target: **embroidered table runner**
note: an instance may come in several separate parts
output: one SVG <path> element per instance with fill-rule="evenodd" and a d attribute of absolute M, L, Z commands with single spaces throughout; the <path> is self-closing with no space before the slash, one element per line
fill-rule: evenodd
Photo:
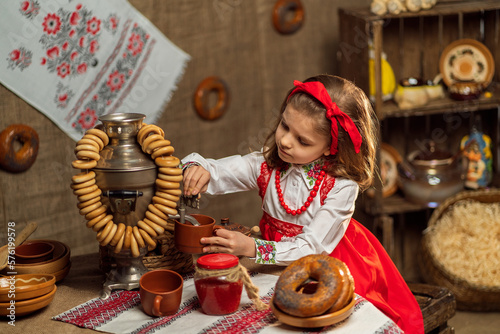
<path fill-rule="evenodd" d="M 170 41 L 148 20 L 125 0 L 46 1 L 38 0 L 11 0 L 0 3 L 0 82 L 49 118 L 73 139 L 78 141 L 85 131 L 95 125 L 100 115 L 121 112 L 137 112 L 147 115 L 146 122 L 153 124 L 171 97 L 190 57 Z"/>
<path fill-rule="evenodd" d="M 235 313 L 224 316 L 209 316 L 202 312 L 195 290 L 192 274 L 184 277 L 184 283 L 182 300 L 179 310 L 175 315 L 155 318 L 145 314 L 142 310 L 138 291 L 126 291 L 122 290 L 114 291 L 108 299 L 102 300 L 98 297 L 54 317 L 53 319 L 85 328 L 112 333 L 274 333 L 309 332 L 310 330 L 295 328 L 279 322 L 270 309 L 262 311 L 257 311 L 248 297 L 243 293 L 239 309 Z M 360 296 L 356 296 L 356 303 L 352 315 L 344 321 L 328 327 L 315 329 L 313 333 L 336 333 L 340 334 L 365 333 L 402 333 L 395 323 L 378 310 L 369 302 Z M 252 276 L 252 282 L 259 287 L 261 298 L 268 305 L 273 294 L 278 275 L 257 274 Z"/>

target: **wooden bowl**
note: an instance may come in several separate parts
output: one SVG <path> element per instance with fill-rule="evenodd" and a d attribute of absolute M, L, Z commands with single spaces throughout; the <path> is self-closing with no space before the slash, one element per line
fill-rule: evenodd
<path fill-rule="evenodd" d="M 35 240 L 38 241 L 43 241 L 52 243 L 55 246 L 54 251 L 53 258 L 50 260 L 38 263 L 28 264 L 15 264 L 15 271 L 19 274 L 54 274 L 63 271 L 68 265 L 70 261 L 70 249 L 68 246 L 61 242 L 53 240 Z M 8 266 L 0 272 L 5 275 L 7 272 L 12 271 Z M 56 282 L 60 280 L 56 278 Z"/>
<path fill-rule="evenodd" d="M 53 252 L 55 247 L 53 243 L 42 241 L 27 241 L 15 248 L 15 258 L 16 264 L 29 264 L 43 262 L 51 260 L 53 256 Z"/>
<path fill-rule="evenodd" d="M 34 312 L 41 309 L 46 306 L 52 301 L 57 290 L 57 286 L 54 285 L 52 290 L 48 293 L 42 296 L 22 301 L 20 301 L 15 303 L 15 310 L 13 311 L 16 317 L 26 315 Z M 4 303 L 0 303 L 0 316 L 6 316 L 11 314 L 10 306 L 10 302 L 6 302 Z"/>
<path fill-rule="evenodd" d="M 56 281 L 56 276 L 49 274 L 26 274 L 24 275 L 18 275 L 2 277 L 0 279 L 0 302 L 10 302 L 10 300 L 20 301 L 39 297 L 52 291 Z"/>

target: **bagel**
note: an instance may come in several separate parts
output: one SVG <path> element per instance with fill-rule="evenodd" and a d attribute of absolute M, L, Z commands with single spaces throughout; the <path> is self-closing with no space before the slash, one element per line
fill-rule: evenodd
<path fill-rule="evenodd" d="M 77 142 L 76 147 L 83 145 L 90 145 L 96 149 L 98 151 L 99 151 L 99 147 L 98 143 L 94 140 L 86 138 L 82 138 Z"/>
<path fill-rule="evenodd" d="M 163 139 L 162 140 L 158 140 L 150 141 L 148 145 L 146 147 L 146 151 L 149 155 L 150 154 L 157 149 L 171 145 L 171 143 L 169 140 Z M 154 136 L 149 136 L 144 142 L 144 146 L 147 143 L 149 138 Z"/>
<path fill-rule="evenodd" d="M 0 133 L 0 166 L 7 171 L 16 173 L 25 171 L 31 167 L 35 161 L 38 154 L 39 146 L 39 138 L 37 132 L 32 128 L 26 125 L 20 124 L 14 124 L 9 126 Z M 22 146 L 19 150 L 16 150 L 16 142 L 20 142 Z"/>
<path fill-rule="evenodd" d="M 349 296 L 352 284 L 352 278 L 349 278 L 350 274 L 347 268 L 343 262 L 335 258 L 325 255 L 313 254 L 301 258 L 293 262 L 283 271 L 278 280 L 275 287 L 274 304 L 284 312 L 297 317 L 308 317 L 317 316 L 323 314 L 332 308 L 336 303 L 335 307 L 341 307 L 345 306 L 352 296 L 353 291 Z M 305 286 L 310 279 L 317 281 L 317 289 L 312 293 L 301 293 L 301 287 Z"/>
<path fill-rule="evenodd" d="M 183 170 L 176 165 L 175 167 L 160 167 L 159 169 L 159 173 L 172 176 L 178 176 L 183 174 Z"/>
<path fill-rule="evenodd" d="M 81 160 L 79 159 L 72 162 L 72 166 L 76 169 L 80 169 L 83 170 L 87 169 L 91 169 L 97 166 L 97 161 L 95 160 Z"/>
<path fill-rule="evenodd" d="M 107 134 L 103 131 L 98 129 L 93 128 L 95 129 L 90 129 L 86 131 L 86 134 L 93 135 L 94 135 L 100 138 L 104 145 L 105 146 L 109 144 L 109 138 Z"/>
<path fill-rule="evenodd" d="M 88 194 L 93 192 L 99 189 L 97 185 L 95 184 L 94 184 L 87 187 L 73 190 L 73 192 L 76 196 L 80 196 Z"/>
<path fill-rule="evenodd" d="M 173 195 L 162 191 L 156 191 L 154 195 L 172 201 L 177 202 L 180 200 L 180 196 Z"/>
<path fill-rule="evenodd" d="M 149 251 L 157 247 L 156 246 L 157 242 L 153 239 L 151 237 L 147 232 L 142 229 L 139 229 L 139 231 L 143 239 L 146 243 Z"/>
<path fill-rule="evenodd" d="M 158 178 L 165 181 L 174 182 L 180 182 L 183 180 L 183 176 L 181 175 L 169 175 L 161 173 L 158 173 L 157 175 L 157 179 Z"/>
<path fill-rule="evenodd" d="M 73 176 L 72 178 L 72 182 L 76 184 L 77 183 L 81 183 L 86 182 L 94 178 L 95 178 L 96 175 L 94 171 L 85 171 L 83 172 L 82 172 Z"/>
<path fill-rule="evenodd" d="M 86 134 L 81 138 L 84 139 L 88 139 L 93 141 L 97 143 L 99 147 L 99 151 L 101 151 L 104 147 L 105 146 L 104 143 L 101 138 L 93 134 Z"/>
<path fill-rule="evenodd" d="M 174 156 L 160 156 L 153 159 L 155 160 L 155 164 L 160 167 L 178 167 L 180 163 L 180 159 Z"/>
<path fill-rule="evenodd" d="M 95 184 L 95 179 L 91 179 L 85 182 L 73 184 L 72 183 L 70 187 L 74 190 L 85 188 L 91 186 Z"/>
<path fill-rule="evenodd" d="M 114 253 L 116 253 L 116 254 L 120 253 L 123 247 L 123 245 L 125 237 L 125 233 L 122 233 L 122 234 L 119 240 L 116 244 L 115 246 Z"/>
<path fill-rule="evenodd" d="M 124 235 L 126 227 L 123 223 L 119 223 L 121 224 L 118 224 L 116 232 L 113 238 L 110 243 L 111 246 L 116 246 L 120 241 Z"/>
<path fill-rule="evenodd" d="M 100 197 L 98 196 L 97 196 L 93 198 L 84 202 L 78 203 L 77 206 L 80 210 L 90 205 L 100 201 Z"/>
<path fill-rule="evenodd" d="M 151 158 L 154 159 L 155 159 L 162 156 L 171 156 L 172 152 L 173 154 L 175 150 L 173 146 L 166 146 L 158 149 L 153 152 L 152 151 Z"/>
<path fill-rule="evenodd" d="M 141 147 L 143 151 L 144 152 L 149 154 L 153 151 L 149 151 L 149 146 L 154 142 L 160 142 L 164 140 L 165 140 L 164 137 L 158 134 L 153 134 L 144 139 L 144 140 Z"/>

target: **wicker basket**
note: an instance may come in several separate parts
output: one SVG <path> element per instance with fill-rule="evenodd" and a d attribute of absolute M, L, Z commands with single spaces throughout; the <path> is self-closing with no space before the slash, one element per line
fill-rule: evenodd
<path fill-rule="evenodd" d="M 166 231 L 155 239 L 159 242 L 157 248 L 161 254 L 159 255 L 147 255 L 143 257 L 143 262 L 146 267 L 151 270 L 156 269 L 167 269 L 175 271 L 179 273 L 187 273 L 193 270 L 193 255 L 178 251 L 175 247 L 174 242 L 174 237 L 172 233 Z"/>
<path fill-rule="evenodd" d="M 167 269 L 175 271 L 181 274 L 194 271 L 193 260 L 193 255 L 178 251 L 175 247 L 173 234 L 167 230 L 163 234 L 155 238 L 158 242 L 156 249 L 150 252 L 143 257 L 142 261 L 146 268 L 150 270 L 159 269 Z M 117 266 L 107 247 L 99 246 L 100 260 L 100 268 L 104 273 L 108 273 L 113 268 Z"/>
<path fill-rule="evenodd" d="M 427 282 L 448 288 L 455 296 L 457 304 L 457 309 L 461 310 L 476 311 L 496 311 L 500 310 L 500 286 L 492 287 L 483 286 L 469 282 L 453 274 L 433 257 L 430 250 L 430 240 L 429 233 L 424 233 L 422 240 L 421 247 L 422 254 L 418 258 L 421 271 L 424 278 Z M 500 189 L 492 189 L 490 190 L 463 191 L 448 199 L 444 202 L 433 212 L 427 226 L 431 227 L 436 224 L 445 212 L 457 201 L 469 199 L 485 203 L 489 203 L 500 202 Z"/>

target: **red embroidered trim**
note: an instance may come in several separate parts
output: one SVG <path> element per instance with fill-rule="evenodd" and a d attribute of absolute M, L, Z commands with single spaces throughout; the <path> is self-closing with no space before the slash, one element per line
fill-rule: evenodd
<path fill-rule="evenodd" d="M 321 205 L 324 205 L 324 202 L 328 194 L 335 184 L 335 178 L 331 177 L 330 175 L 326 174 L 325 179 L 324 179 L 320 189 L 320 201 Z"/>
<path fill-rule="evenodd" d="M 257 182 L 259 189 L 259 196 L 263 199 L 265 195 L 270 178 L 271 177 L 272 169 L 268 167 L 267 163 L 264 161 L 261 165 L 261 172 L 258 178 L 257 177 Z"/>
<path fill-rule="evenodd" d="M 261 220 L 261 224 L 263 223 L 268 225 L 270 231 L 275 232 L 287 237 L 293 237 L 301 233 L 303 229 L 303 226 L 298 225 L 282 221 L 272 217 L 265 212 L 264 212 L 263 216 Z"/>

